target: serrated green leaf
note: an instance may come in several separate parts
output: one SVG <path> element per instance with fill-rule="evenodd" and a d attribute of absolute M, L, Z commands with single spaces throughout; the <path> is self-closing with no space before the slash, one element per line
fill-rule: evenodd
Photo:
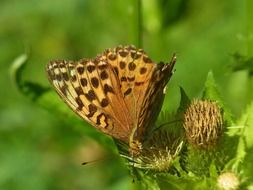
<path fill-rule="evenodd" d="M 226 126 L 230 126 L 234 123 L 231 112 L 225 105 L 224 101 L 223 101 L 219 92 L 218 87 L 213 76 L 213 73 L 210 71 L 207 76 L 203 93 L 202 98 L 204 99 L 213 100 L 211 101 L 216 101 L 222 109 L 223 111 L 223 117 Z"/>
<path fill-rule="evenodd" d="M 213 75 L 212 71 L 210 71 L 207 76 L 207 78 L 204 86 L 204 90 L 202 98 L 205 99 L 216 101 L 217 101 L 223 104 L 223 102 L 220 95 L 217 85 L 213 76 Z"/>
<path fill-rule="evenodd" d="M 247 108 L 245 112 L 238 121 L 238 125 L 234 127 L 237 127 L 237 130 L 233 132 L 236 134 L 236 135 L 238 139 L 237 149 L 236 150 L 236 154 L 234 158 L 226 166 L 226 168 L 233 169 L 231 170 L 237 171 L 239 167 L 240 166 L 241 166 L 245 159 L 251 151 L 253 147 L 253 142 L 252 138 L 253 134 L 252 130 L 253 128 L 253 101 Z M 235 140 L 229 144 L 232 145 L 233 142 L 235 142 Z"/>
<path fill-rule="evenodd" d="M 253 148 L 253 102 L 251 102 L 244 112 L 241 117 L 238 121 L 238 125 L 242 127 L 240 128 L 243 128 L 243 136 L 245 139 L 247 148 Z"/>
<path fill-rule="evenodd" d="M 190 100 L 186 93 L 182 87 L 180 87 L 180 93 L 181 97 L 180 104 L 178 108 L 177 113 L 179 115 L 183 113 L 190 103 Z"/>
<path fill-rule="evenodd" d="M 237 147 L 236 162 L 237 163 L 239 163 L 243 161 L 246 154 L 246 150 L 244 138 L 242 136 L 239 140 L 238 146 Z"/>
<path fill-rule="evenodd" d="M 217 169 L 215 164 L 216 163 L 212 162 L 209 168 L 210 177 L 217 177 L 218 175 Z"/>

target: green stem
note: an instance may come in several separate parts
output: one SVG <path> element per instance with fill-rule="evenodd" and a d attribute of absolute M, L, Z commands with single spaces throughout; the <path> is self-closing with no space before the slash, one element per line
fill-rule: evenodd
<path fill-rule="evenodd" d="M 133 10 L 129 16 L 130 16 L 130 20 L 132 21 L 130 24 L 129 29 L 130 43 L 131 43 L 139 48 L 142 48 L 142 13 L 142 0 L 132 0 L 131 4 L 133 8 Z"/>
<path fill-rule="evenodd" d="M 141 48 L 142 48 L 143 44 L 142 43 L 142 0 L 137 0 L 137 41 L 138 39 L 137 44 L 137 46 Z"/>
<path fill-rule="evenodd" d="M 253 6 L 253 2 L 251 0 L 247 0 L 247 33 L 248 37 L 247 41 L 248 47 L 248 56 L 251 57 L 252 57 L 253 53 L 253 40 L 251 39 L 250 38 L 250 37 L 253 33 L 253 22 L 252 24 L 253 13 L 250 7 L 252 7 Z"/>

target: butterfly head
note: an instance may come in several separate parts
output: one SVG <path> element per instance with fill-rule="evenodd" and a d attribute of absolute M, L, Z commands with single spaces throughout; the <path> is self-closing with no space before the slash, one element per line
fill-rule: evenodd
<path fill-rule="evenodd" d="M 132 141 L 129 142 L 129 147 L 128 151 L 131 156 L 134 157 L 139 156 L 141 152 L 142 148 L 142 143 L 140 141 L 136 140 Z"/>

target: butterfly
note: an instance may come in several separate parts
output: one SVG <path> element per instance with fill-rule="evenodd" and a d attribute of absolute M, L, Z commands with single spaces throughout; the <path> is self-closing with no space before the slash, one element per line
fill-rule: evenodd
<path fill-rule="evenodd" d="M 47 64 L 46 69 L 49 80 L 59 95 L 74 112 L 93 126 L 102 132 L 122 142 L 127 143 L 130 154 L 137 154 L 141 151 L 142 143 L 150 130 L 154 125 L 162 106 L 164 95 L 163 91 L 173 72 L 173 68 L 176 62 L 176 57 L 174 54 L 169 64 L 159 63 L 154 63 L 142 49 L 138 49 L 133 46 L 120 46 L 113 49 L 108 49 L 94 59 L 83 59 L 79 61 L 67 61 L 63 60 L 51 61 Z"/>

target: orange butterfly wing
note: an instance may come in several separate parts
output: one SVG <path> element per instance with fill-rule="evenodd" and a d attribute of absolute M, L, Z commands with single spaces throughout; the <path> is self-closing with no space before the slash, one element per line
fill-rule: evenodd
<path fill-rule="evenodd" d="M 172 74 L 172 70 L 176 60 L 174 56 L 170 64 L 156 64 L 147 56 L 143 50 L 130 46 L 118 47 L 112 50 L 107 50 L 102 54 L 98 56 L 93 60 L 82 60 L 77 62 L 67 61 L 52 61 L 47 66 L 47 71 L 49 79 L 62 99 L 67 103 L 72 110 L 92 125 L 101 131 L 115 138 L 131 144 L 131 141 L 142 141 L 150 127 L 152 127 L 160 111 L 164 95 L 163 90 Z"/>

